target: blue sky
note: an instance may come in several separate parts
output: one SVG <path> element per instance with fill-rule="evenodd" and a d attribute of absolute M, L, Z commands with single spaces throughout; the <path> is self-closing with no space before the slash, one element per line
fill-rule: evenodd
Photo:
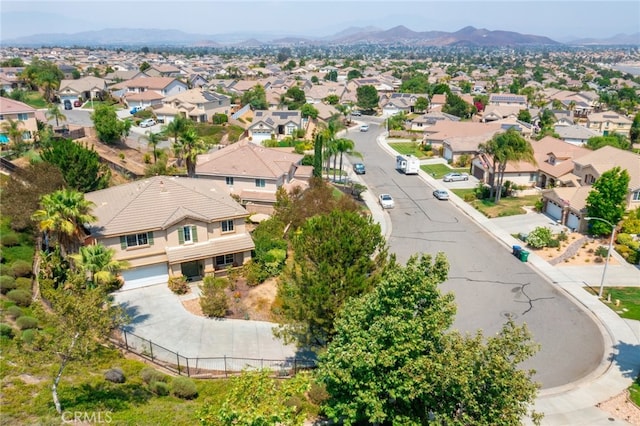
<path fill-rule="evenodd" d="M 0 40 L 41 33 L 72 33 L 110 28 L 150 28 L 175 29 L 187 32 L 211 35 L 229 33 L 258 33 L 280 35 L 304 35 L 318 37 L 330 35 L 350 27 L 374 26 L 385 30 L 401 24 L 415 31 L 456 31 L 466 26 L 547 36 L 557 41 L 567 41 L 579 38 L 607 38 L 621 33 L 630 34 L 640 32 L 640 1 L 600 1 L 578 0 L 551 1 L 521 0 L 484 1 L 480 0 L 452 1 L 441 0 L 437 1 L 347 0 L 339 1 L 305 0 L 270 1 L 266 0 L 204 1 L 135 0 L 130 2 L 116 1 L 77 0 L 71 1 L 46 0 L 36 1 L 28 0 L 10 1 L 2 0 L 0 4 Z"/>

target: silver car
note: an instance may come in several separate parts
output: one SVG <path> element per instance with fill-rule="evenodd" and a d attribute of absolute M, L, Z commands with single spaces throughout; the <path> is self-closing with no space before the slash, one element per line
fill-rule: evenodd
<path fill-rule="evenodd" d="M 466 173 L 452 172 L 445 175 L 444 174 L 443 181 L 445 182 L 466 181 L 470 180 L 469 179 L 469 175 Z"/>

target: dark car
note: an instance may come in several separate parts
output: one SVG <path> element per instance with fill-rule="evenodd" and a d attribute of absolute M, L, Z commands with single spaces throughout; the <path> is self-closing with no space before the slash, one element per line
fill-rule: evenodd
<path fill-rule="evenodd" d="M 366 172 L 365 165 L 362 163 L 356 163 L 353 165 L 353 169 L 356 174 L 365 174 Z"/>
<path fill-rule="evenodd" d="M 72 104 L 70 100 L 64 100 L 63 105 L 64 103 L 64 109 L 67 110 L 71 110 L 73 109 Z"/>

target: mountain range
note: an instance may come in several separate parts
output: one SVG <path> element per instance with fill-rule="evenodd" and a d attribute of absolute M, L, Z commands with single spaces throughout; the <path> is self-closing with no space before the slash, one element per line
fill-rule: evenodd
<path fill-rule="evenodd" d="M 479 29 L 469 26 L 455 32 L 435 31 L 416 32 L 404 26 L 397 26 L 386 30 L 373 27 L 353 27 L 329 36 L 314 38 L 309 37 L 284 35 L 278 36 L 255 33 L 243 33 L 210 35 L 189 33 L 177 30 L 165 29 L 133 29 L 123 28 L 81 32 L 70 34 L 63 33 L 31 35 L 2 41 L 3 46 L 103 46 L 108 47 L 125 46 L 152 46 L 253 47 L 263 45 L 325 45 L 330 44 L 349 45 L 358 44 L 401 45 L 449 47 L 461 46 L 472 47 L 485 47 L 508 46 L 516 47 L 537 46 L 551 46 L 564 44 L 544 36 L 524 34 L 508 31 Z M 630 35 L 622 34 L 606 39 L 587 39 L 577 40 L 569 44 L 594 45 L 640 45 L 640 33 Z"/>

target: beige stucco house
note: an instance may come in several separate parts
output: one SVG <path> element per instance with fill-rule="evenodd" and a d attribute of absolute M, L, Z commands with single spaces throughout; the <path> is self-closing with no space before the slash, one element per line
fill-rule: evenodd
<path fill-rule="evenodd" d="M 37 128 L 36 109 L 24 103 L 0 96 L 0 147 L 10 143 L 10 135 L 7 133 L 6 128 L 11 119 L 15 122 L 20 122 L 18 128 L 22 130 L 22 141 L 31 141 L 37 133 Z"/>
<path fill-rule="evenodd" d="M 606 136 L 618 134 L 629 137 L 632 123 L 632 120 L 622 115 L 612 111 L 605 111 L 587 115 L 586 127 L 591 130 L 598 132 L 601 136 Z"/>
<path fill-rule="evenodd" d="M 129 262 L 130 268 L 122 272 L 125 290 L 156 284 L 166 284 L 169 277 L 182 275 L 190 279 L 197 279 L 228 267 L 241 266 L 251 258 L 251 252 L 255 247 L 244 221 L 250 214 L 214 181 L 181 177 L 157 176 L 85 194 L 86 199 L 94 203 L 93 214 L 97 217 L 97 221 L 88 225 L 90 234 L 87 243 L 98 243 L 115 250 L 115 259 Z"/>

